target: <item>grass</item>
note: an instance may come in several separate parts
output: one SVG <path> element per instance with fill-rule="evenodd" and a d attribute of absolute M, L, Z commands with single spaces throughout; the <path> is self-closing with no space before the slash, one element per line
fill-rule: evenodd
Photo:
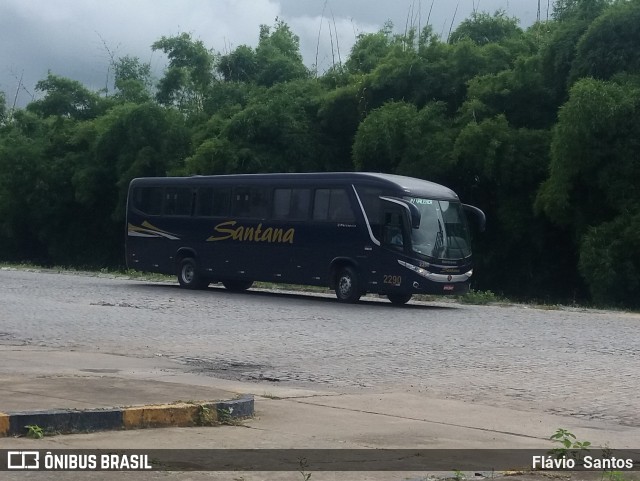
<path fill-rule="evenodd" d="M 471 289 L 468 293 L 463 295 L 458 298 L 460 302 L 466 304 L 481 305 L 485 305 L 498 302 L 499 298 L 490 290 L 484 291 L 479 291 Z"/>
<path fill-rule="evenodd" d="M 261 397 L 274 400 L 278 400 L 282 399 L 282 398 L 278 396 L 271 393 L 266 392 L 264 393 L 263 393 Z"/>
<path fill-rule="evenodd" d="M 145 280 L 155 282 L 176 282 L 176 277 L 162 274 L 142 272 L 131 269 L 91 268 L 92 267 L 81 268 L 61 266 L 42 266 L 26 262 L 16 263 L 0 262 L 0 269 L 8 269 L 43 272 L 64 273 L 97 276 L 103 275 L 111 277 Z"/>
<path fill-rule="evenodd" d="M 44 437 L 45 433 L 43 428 L 37 425 L 26 425 L 25 428 L 27 431 L 26 436 L 33 439 L 41 439 Z"/>
<path fill-rule="evenodd" d="M 325 293 L 332 293 L 333 291 L 326 287 L 303 285 L 280 283 L 262 282 L 256 282 L 253 287 L 270 290 L 278 290 L 293 291 L 302 292 Z"/>

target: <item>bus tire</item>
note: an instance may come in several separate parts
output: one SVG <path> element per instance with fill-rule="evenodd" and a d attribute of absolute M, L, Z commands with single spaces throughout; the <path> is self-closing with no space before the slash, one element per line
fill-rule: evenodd
<path fill-rule="evenodd" d="M 389 293 L 387 296 L 391 303 L 395 305 L 403 305 L 407 303 L 412 297 L 412 294 Z"/>
<path fill-rule="evenodd" d="M 357 273 L 353 267 L 349 266 L 345 266 L 338 271 L 335 284 L 335 291 L 338 301 L 348 303 L 354 303 L 358 301 L 362 294 L 360 288 L 360 282 Z"/>
<path fill-rule="evenodd" d="M 222 282 L 223 286 L 228 290 L 234 292 L 240 292 L 245 291 L 252 287 L 254 281 L 248 280 L 250 281 L 234 280 L 226 280 Z"/>
<path fill-rule="evenodd" d="M 180 261 L 178 273 L 178 280 L 181 287 L 191 289 L 203 289 L 207 287 L 209 283 L 199 272 L 196 260 L 188 256 Z"/>

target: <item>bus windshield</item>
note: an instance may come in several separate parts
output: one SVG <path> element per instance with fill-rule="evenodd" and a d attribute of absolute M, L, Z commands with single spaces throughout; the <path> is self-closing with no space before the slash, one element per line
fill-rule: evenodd
<path fill-rule="evenodd" d="M 420 228 L 411 230 L 412 248 L 414 252 L 421 256 L 430 258 L 455 260 L 465 258 L 471 255 L 470 237 L 466 222 L 466 218 L 460 203 L 427 199 L 421 198 L 410 197 L 405 198 L 419 209 L 421 215 Z"/>

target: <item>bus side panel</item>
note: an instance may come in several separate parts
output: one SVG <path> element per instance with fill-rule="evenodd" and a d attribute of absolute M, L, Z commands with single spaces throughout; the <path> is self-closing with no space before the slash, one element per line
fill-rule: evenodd
<path fill-rule="evenodd" d="M 278 281 L 289 278 L 293 247 L 296 233 L 294 228 L 269 221 L 242 219 L 225 219 L 219 218 L 200 222 L 197 231 L 202 235 L 197 244 L 202 267 L 207 274 L 215 279 L 237 279 Z"/>
<path fill-rule="evenodd" d="M 310 254 L 305 260 L 308 267 L 305 271 L 305 283 L 309 284 L 326 285 L 330 283 L 329 275 L 332 262 L 337 259 L 341 259 L 345 261 L 354 263 L 363 280 L 363 286 L 367 285 L 365 281 L 369 270 L 370 251 L 365 250 L 365 245 L 369 244 L 367 235 L 361 225 L 354 224 L 323 222 L 309 222 L 305 245 L 309 247 Z"/>
<path fill-rule="evenodd" d="M 171 275 L 176 274 L 175 256 L 179 245 L 185 241 L 185 220 L 177 221 L 143 216 L 130 211 L 127 220 L 126 257 L 127 267 L 135 270 L 160 273 Z"/>
<path fill-rule="evenodd" d="M 350 259 L 362 269 L 362 273 L 366 275 L 368 256 L 372 253 L 365 250 L 364 245 L 368 239 L 364 230 L 355 224 L 344 224 L 333 222 L 311 222 L 253 221 L 245 219 L 231 220 L 215 219 L 207 232 L 201 226 L 195 229 L 203 235 L 197 247 L 202 270 L 213 279 L 241 279 L 311 285 L 328 285 L 330 267 L 333 260 L 337 258 Z"/>

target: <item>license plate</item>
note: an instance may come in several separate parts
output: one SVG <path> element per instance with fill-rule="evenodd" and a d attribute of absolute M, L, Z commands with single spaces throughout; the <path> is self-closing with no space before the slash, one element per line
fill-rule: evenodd
<path fill-rule="evenodd" d="M 443 290 L 446 291 L 454 291 L 455 286 L 453 285 L 444 285 Z"/>

